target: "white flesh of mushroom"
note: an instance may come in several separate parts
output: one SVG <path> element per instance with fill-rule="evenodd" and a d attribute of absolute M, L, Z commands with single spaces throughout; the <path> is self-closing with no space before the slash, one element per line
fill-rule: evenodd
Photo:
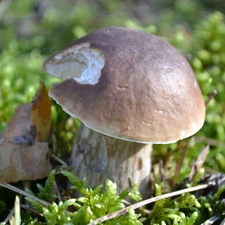
<path fill-rule="evenodd" d="M 46 71 L 53 76 L 59 78 L 64 79 L 62 80 L 73 78 L 78 82 L 82 84 L 88 84 L 93 85 L 97 84 L 99 79 L 101 75 L 101 71 L 105 64 L 105 60 L 103 56 L 99 51 L 95 49 L 91 49 L 89 43 L 84 43 L 86 44 L 76 45 L 71 47 L 57 54 L 51 59 L 52 63 L 48 63 L 46 67 Z"/>

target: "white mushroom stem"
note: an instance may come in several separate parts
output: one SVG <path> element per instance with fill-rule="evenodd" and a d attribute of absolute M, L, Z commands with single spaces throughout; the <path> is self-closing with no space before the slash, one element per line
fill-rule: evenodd
<path fill-rule="evenodd" d="M 76 142 L 72 152 L 71 160 L 72 159 L 73 172 L 81 179 L 85 177 L 89 186 L 94 187 L 100 184 L 104 184 L 106 178 L 107 178 L 117 183 L 118 193 L 127 188 L 131 188 L 135 184 L 140 184 L 139 189 L 143 197 L 148 195 L 150 187 L 151 156 L 152 150 L 152 144 L 143 144 L 121 140 L 109 137 L 94 131 L 82 125 L 78 132 Z"/>

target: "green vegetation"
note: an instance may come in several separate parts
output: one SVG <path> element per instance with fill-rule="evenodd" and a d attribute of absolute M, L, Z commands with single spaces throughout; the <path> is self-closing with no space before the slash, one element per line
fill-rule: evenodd
<path fill-rule="evenodd" d="M 207 196 L 203 196 L 199 192 L 198 197 L 189 193 L 185 193 L 174 199 L 167 198 L 156 201 L 150 212 L 140 207 L 136 213 L 132 207 L 126 210 L 125 209 L 125 198 L 128 196 L 134 200 L 140 200 L 140 196 L 136 191 L 136 187 L 132 190 L 126 190 L 119 194 L 117 192 L 116 184 L 109 180 L 106 180 L 104 187 L 100 185 L 93 189 L 87 187 L 85 179 L 81 181 L 73 174 L 68 171 L 64 170 L 60 172 L 72 183 L 71 189 L 79 192 L 80 197 L 76 198 L 68 198 L 60 201 L 51 193 L 54 187 L 55 171 L 50 174 L 44 186 L 38 185 L 39 192 L 36 195 L 44 198 L 42 199 L 55 200 L 46 206 L 30 197 L 24 197 L 38 216 L 34 217 L 30 212 L 23 214 L 22 213 L 21 222 L 16 224 L 52 224 L 56 225 L 67 224 L 87 224 L 96 220 L 96 219 L 104 217 L 104 223 L 101 222 L 97 224 L 108 224 L 139 225 L 143 224 L 160 225 L 172 224 L 177 225 L 188 225 L 201 224 L 209 219 L 214 217 L 215 220 L 222 221 L 224 210 L 224 208 L 222 200 L 225 189 L 225 185 L 219 187 L 215 193 Z M 155 196 L 161 196 L 163 193 L 164 185 L 162 182 L 160 185 L 156 184 L 155 187 Z M 113 218 L 108 218 L 108 215 L 119 210 L 124 210 L 126 212 Z"/>
<path fill-rule="evenodd" d="M 43 215 L 48 224 L 53 224 L 57 225 L 64 224 L 86 224 L 98 218 L 118 210 L 124 208 L 125 206 L 123 202 L 124 198 L 128 195 L 130 191 L 126 190 L 118 195 L 116 188 L 116 184 L 110 181 L 111 180 L 106 180 L 104 190 L 102 193 L 103 185 L 100 185 L 94 189 L 91 189 L 87 187 L 85 180 L 81 181 L 78 180 L 75 175 L 67 171 L 62 171 L 62 174 L 68 178 L 72 185 L 71 188 L 79 192 L 82 195 L 76 199 L 69 199 L 62 202 L 61 200 L 58 204 L 54 202 L 50 205 L 46 207 L 37 202 L 31 198 L 26 198 L 27 201 L 30 202 L 37 212 Z M 118 218 L 113 219 L 107 222 L 106 224 L 134 224 L 141 224 L 145 219 L 139 219 L 140 215 L 135 214 L 133 210 L 130 210 L 127 215 L 122 216 Z M 51 173 L 44 187 L 39 191 L 38 196 L 40 196 L 43 194 L 43 190 L 45 190 L 45 195 L 51 195 L 50 182 L 53 186 L 52 180 L 55 174 Z M 67 210 L 73 205 L 72 211 Z M 46 222 L 42 223 L 46 225 Z"/>
<path fill-rule="evenodd" d="M 190 172 L 190 167 L 197 158 L 202 148 L 209 144 L 211 150 L 204 166 L 205 172 L 225 172 L 225 145 L 224 141 L 225 133 L 225 96 L 224 92 L 225 80 L 225 18 L 223 14 L 225 6 L 223 1 L 162 0 L 154 1 L 151 6 L 145 1 L 98 0 L 94 1 L 68 1 L 52 0 L 41 1 L 19 0 L 13 1 L 0 1 L 0 120 L 0 132 L 5 128 L 18 104 L 30 102 L 38 89 L 40 81 L 44 81 L 47 87 L 56 80 L 42 72 L 41 68 L 44 60 L 50 55 L 90 31 L 104 26 L 117 25 L 126 26 L 142 30 L 159 35 L 168 40 L 184 54 L 192 65 L 206 101 L 214 89 L 218 93 L 208 104 L 205 124 L 199 133 L 191 140 L 189 150 L 182 166 L 179 178 L 180 183 Z M 65 195 L 60 201 L 52 191 L 52 187 L 55 180 L 55 170 L 49 176 L 45 185 L 38 184 L 36 188 L 31 188 L 35 195 L 44 200 L 51 202 L 56 201 L 48 206 L 44 206 L 34 200 L 26 198 L 31 204 L 36 212 L 43 213 L 43 217 L 36 217 L 28 210 L 21 210 L 22 224 L 83 224 L 114 211 L 125 207 L 123 200 L 128 195 L 134 199 L 140 200 L 136 189 L 117 194 L 115 184 L 107 179 L 104 192 L 101 185 L 92 190 L 87 187 L 85 181 L 78 181 L 74 175 L 64 171 L 63 175 L 69 179 L 75 189 L 81 193 L 81 197 L 77 199 L 66 199 Z M 130 210 L 126 215 L 108 221 L 103 224 L 140 224 L 144 223 L 157 225 L 174 224 L 200 224 L 212 216 L 214 211 L 222 218 L 223 209 L 220 198 L 224 189 L 223 185 L 214 195 L 197 197 L 191 194 L 185 194 L 175 199 L 161 200 L 155 203 L 149 215 L 141 209 L 136 212 Z M 69 118 L 54 102 L 52 108 L 56 144 L 54 144 L 56 154 L 60 157 L 66 158 L 71 151 L 79 121 Z M 177 144 L 154 146 L 154 156 L 153 163 L 157 167 L 159 160 L 163 160 L 167 178 L 169 182 L 173 177 L 184 143 L 181 142 Z M 7 201 L 4 190 L 0 189 L 0 220 L 4 220 L 14 203 L 11 196 Z M 171 189 L 165 185 L 156 185 L 156 195 Z M 162 179 L 158 178 L 158 184 Z M 13 202 L 9 204 L 9 200 Z"/>

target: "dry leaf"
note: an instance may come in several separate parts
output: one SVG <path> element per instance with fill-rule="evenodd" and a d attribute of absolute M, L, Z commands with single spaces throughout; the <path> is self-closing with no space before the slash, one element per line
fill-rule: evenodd
<path fill-rule="evenodd" d="M 12 118 L 7 127 L 1 135 L 0 138 L 0 183 L 16 182 L 20 180 L 31 180 L 40 179 L 45 177 L 49 174 L 52 169 L 52 167 L 49 161 L 49 150 L 47 142 L 39 142 L 39 136 L 37 139 L 36 137 L 39 133 L 39 128 L 41 131 L 41 138 L 45 139 L 50 136 L 50 128 L 46 129 L 51 125 L 41 125 L 41 120 L 40 118 L 49 119 L 49 107 L 46 111 L 39 113 L 43 107 L 39 104 L 46 104 L 47 100 L 42 96 L 44 95 L 40 89 L 37 95 L 37 99 L 34 104 L 29 103 L 18 106 Z M 35 118 L 34 120 L 37 121 L 37 127 L 30 118 Z M 35 115 L 42 115 L 37 119 Z M 33 112 L 34 111 L 34 115 L 31 116 Z M 41 87 L 42 91 L 44 86 Z M 50 122 L 46 123 L 49 124 Z M 50 113 L 51 116 L 51 110 Z"/>
<path fill-rule="evenodd" d="M 1 163 L 0 168 L 0 183 L 4 183 L 15 182 L 22 180 L 34 180 L 43 178 L 48 176 L 52 168 L 49 162 L 48 153 L 49 153 L 48 144 L 44 142 L 40 143 L 36 143 L 36 144 L 31 146 L 27 145 L 16 144 L 5 141 L 0 144 L 0 159 Z"/>
<path fill-rule="evenodd" d="M 51 102 L 48 96 L 47 90 L 46 89 L 44 83 L 41 83 L 41 86 L 39 90 L 35 96 L 32 102 L 32 106 L 31 119 L 33 126 L 34 124 L 37 130 L 37 139 L 39 142 L 48 141 L 50 136 L 52 124 L 51 119 Z"/>

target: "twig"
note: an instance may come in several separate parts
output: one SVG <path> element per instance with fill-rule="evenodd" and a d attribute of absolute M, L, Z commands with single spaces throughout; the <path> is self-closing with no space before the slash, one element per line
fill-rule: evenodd
<path fill-rule="evenodd" d="M 1 20 L 4 16 L 6 12 L 7 14 L 7 12 L 9 8 L 12 3 L 12 0 L 3 0 L 1 1 L 0 2 L 0 18 Z"/>
<path fill-rule="evenodd" d="M 68 165 L 61 159 L 52 153 L 51 152 L 51 157 L 64 166 L 68 167 Z"/>
<path fill-rule="evenodd" d="M 39 216 L 43 217 L 43 214 L 41 214 L 33 209 L 33 208 L 28 205 L 22 204 L 21 203 L 21 208 L 27 210 L 28 210 L 34 213 L 39 215 Z"/>
<path fill-rule="evenodd" d="M 122 201 L 125 205 L 130 206 L 133 204 L 125 200 L 122 200 Z M 152 212 L 150 210 L 146 209 L 144 209 L 143 212 L 147 214 L 150 214 Z"/>
<path fill-rule="evenodd" d="M 217 91 L 214 89 L 209 96 L 205 104 L 206 108 L 207 108 L 210 101 L 217 95 Z"/>
<path fill-rule="evenodd" d="M 210 146 L 219 147 L 225 148 L 225 143 L 217 140 L 205 137 L 199 136 L 195 136 L 194 139 L 196 142 L 203 142 L 201 141 L 207 142 Z"/>
<path fill-rule="evenodd" d="M 54 181 L 54 187 L 53 185 L 54 191 L 55 193 L 56 191 L 57 195 L 58 201 L 61 201 L 61 195 L 56 181 Z"/>
<path fill-rule="evenodd" d="M 225 225 L 225 219 L 219 224 L 221 225 Z"/>
<path fill-rule="evenodd" d="M 131 203 L 126 200 L 123 199 L 122 202 L 126 205 L 128 206 L 133 205 Z"/>
<path fill-rule="evenodd" d="M 1 183 L 0 182 L 0 187 L 6 188 L 10 190 L 20 194 L 26 197 L 32 198 L 34 200 L 44 205 L 45 206 L 47 206 L 51 204 L 47 202 L 36 197 L 35 196 L 28 193 L 9 184 Z"/>
<path fill-rule="evenodd" d="M 160 160 L 159 163 L 159 170 L 161 182 L 165 182 L 166 178 L 166 176 L 165 169 L 163 164 L 163 160 Z"/>
<path fill-rule="evenodd" d="M 208 220 L 201 224 L 202 225 L 210 225 L 217 221 L 219 218 L 219 216 L 214 216 L 208 219 Z"/>
<path fill-rule="evenodd" d="M 210 150 L 209 146 L 206 146 L 201 152 L 198 157 L 196 161 L 192 167 L 191 171 L 189 175 L 189 180 L 192 181 L 193 181 L 193 180 L 197 173 L 203 165 L 208 155 Z"/>
<path fill-rule="evenodd" d="M 4 223 L 8 223 L 8 222 L 12 217 L 14 213 L 14 208 L 13 208 L 3 222 Z"/>
<path fill-rule="evenodd" d="M 171 187 L 174 188 L 177 182 L 178 177 L 180 173 L 180 172 L 183 162 L 188 150 L 190 142 L 190 140 L 187 140 L 187 142 L 184 147 L 182 151 L 181 155 L 177 164 L 175 173 L 172 183 Z"/>
<path fill-rule="evenodd" d="M 99 218 L 94 221 L 91 222 L 87 225 L 96 225 L 103 222 L 114 218 L 122 215 L 128 212 L 130 208 L 131 209 L 136 209 L 148 204 L 152 203 L 159 200 L 180 195 L 185 193 L 192 192 L 203 189 L 204 189 L 210 186 L 208 184 L 205 184 L 194 187 L 188 188 L 173 192 L 158 196 L 148 199 L 142 201 L 134 204 L 125 208 L 112 213 L 105 216 Z"/>

